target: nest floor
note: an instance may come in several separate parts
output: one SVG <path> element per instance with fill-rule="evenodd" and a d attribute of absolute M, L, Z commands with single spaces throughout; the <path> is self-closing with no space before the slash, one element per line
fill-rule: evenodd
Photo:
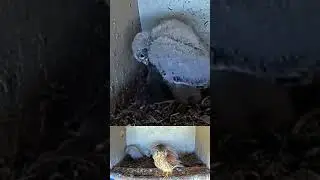
<path fill-rule="evenodd" d="M 115 166 L 111 171 L 112 173 L 121 174 L 122 176 L 135 177 L 159 177 L 163 176 L 163 175 L 160 170 L 155 167 L 154 164 L 153 159 L 150 157 L 145 157 L 135 160 L 133 160 L 128 154 L 124 159 Z M 175 169 L 172 175 L 173 176 L 177 177 L 182 176 L 189 176 L 203 174 L 208 174 L 209 170 L 203 162 L 197 158 L 196 154 L 192 153 L 185 153 L 187 154 L 182 154 L 180 155 L 180 159 L 182 163 L 185 167 L 183 168 L 179 168 Z"/>
<path fill-rule="evenodd" d="M 169 89 L 164 82 L 160 82 L 156 78 L 151 84 L 146 82 L 148 72 L 147 68 L 142 66 L 136 78 L 131 85 L 129 85 L 130 92 L 124 91 L 120 93 L 120 98 L 123 101 L 119 103 L 114 112 L 111 113 L 110 124 L 114 126 L 138 125 L 156 125 L 160 126 L 165 125 L 172 125 L 197 126 L 201 125 L 205 126 L 210 125 L 210 114 L 211 110 L 209 94 L 204 94 L 202 101 L 197 104 L 192 105 L 188 105 L 177 102 L 170 93 Z"/>

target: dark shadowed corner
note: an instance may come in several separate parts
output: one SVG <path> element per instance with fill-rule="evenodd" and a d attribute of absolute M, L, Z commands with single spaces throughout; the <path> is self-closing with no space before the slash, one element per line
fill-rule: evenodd
<path fill-rule="evenodd" d="M 27 2 L 22 0 L 0 2 L 0 52 L 0 81 L 1 127 L 7 130 L 1 132 L 1 150 L 0 154 L 1 166 L 10 170 L 0 174 L 1 179 L 16 179 L 28 177 L 39 179 L 49 179 L 54 176 L 64 176 L 70 178 L 75 178 L 80 176 L 84 179 L 93 178 L 101 179 L 105 177 L 105 161 L 107 148 L 103 148 L 108 137 L 106 120 L 108 119 L 109 103 L 108 99 L 109 63 L 109 7 L 104 4 L 89 0 L 71 1 L 49 1 L 32 0 Z M 79 166 L 86 167 L 86 171 L 79 170 Z M 63 166 L 64 170 L 56 168 L 58 164 Z M 77 173 L 70 175 L 72 171 Z"/>

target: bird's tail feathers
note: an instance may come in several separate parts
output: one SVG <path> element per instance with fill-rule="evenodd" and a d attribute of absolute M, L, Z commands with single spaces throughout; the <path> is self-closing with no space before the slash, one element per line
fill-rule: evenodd
<path fill-rule="evenodd" d="M 182 168 L 186 166 L 184 166 L 180 163 L 178 164 L 176 164 L 173 169 L 178 168 Z"/>

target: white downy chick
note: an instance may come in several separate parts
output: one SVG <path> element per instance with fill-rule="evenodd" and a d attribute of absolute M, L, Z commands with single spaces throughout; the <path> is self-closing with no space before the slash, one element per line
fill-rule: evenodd
<path fill-rule="evenodd" d="M 176 19 L 169 19 L 161 22 L 150 31 L 152 32 L 141 32 L 136 35 L 132 44 L 133 53 L 136 60 L 147 65 L 150 63 L 155 66 L 164 79 L 166 81 L 170 84 L 181 84 L 194 87 L 208 87 L 210 78 L 210 63 L 209 50 L 203 44 L 200 39 L 195 33 L 192 28 L 183 22 Z"/>
<path fill-rule="evenodd" d="M 200 36 L 197 36 L 192 27 L 181 21 L 176 19 L 168 19 L 166 20 L 162 20 L 157 26 L 152 29 L 151 34 L 152 39 L 156 39 L 160 37 L 167 37 L 175 41 L 180 42 L 183 44 L 188 45 L 196 49 L 197 49 L 201 50 L 204 54 L 208 56 L 209 54 L 208 47 L 206 47 L 199 37 Z"/>
<path fill-rule="evenodd" d="M 131 145 L 126 146 L 125 150 L 126 154 L 128 154 L 132 157 L 130 158 L 137 159 L 141 158 L 145 156 L 149 157 L 150 155 L 150 153 L 148 149 L 145 153 L 138 145 L 133 144 Z"/>

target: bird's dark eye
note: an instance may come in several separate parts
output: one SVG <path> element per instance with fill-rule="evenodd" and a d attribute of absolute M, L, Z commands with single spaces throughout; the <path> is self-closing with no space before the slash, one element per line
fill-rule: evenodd
<path fill-rule="evenodd" d="M 143 48 L 142 50 L 142 54 L 143 53 L 147 54 L 148 53 L 148 49 L 147 48 Z"/>
<path fill-rule="evenodd" d="M 148 49 L 147 48 L 143 48 L 139 54 L 139 58 L 146 58 L 148 54 Z"/>

